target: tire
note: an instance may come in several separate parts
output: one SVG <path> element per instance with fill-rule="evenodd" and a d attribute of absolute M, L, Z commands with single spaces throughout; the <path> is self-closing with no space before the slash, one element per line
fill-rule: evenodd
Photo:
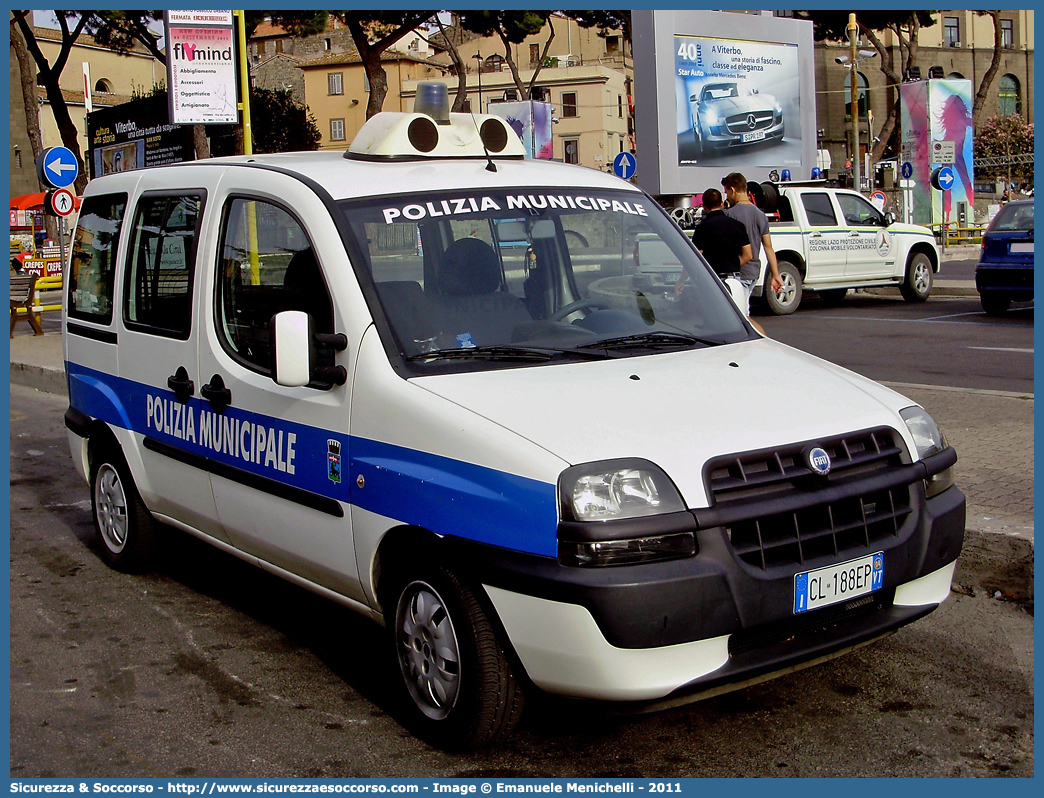
<path fill-rule="evenodd" d="M 102 557 L 114 569 L 126 572 L 138 572 L 146 569 L 151 563 L 156 539 L 155 522 L 139 495 L 122 455 L 110 446 L 100 451 L 91 464 L 90 483 L 95 531 Z"/>
<path fill-rule="evenodd" d="M 995 316 L 1001 316 L 1005 315 L 1011 304 L 1011 298 L 1004 294 L 991 292 L 989 293 L 980 294 L 980 302 L 983 309 L 988 315 Z"/>
<path fill-rule="evenodd" d="M 927 300 L 931 292 L 933 281 L 933 272 L 930 258 L 922 253 L 916 253 L 911 256 L 908 262 L 905 280 L 900 287 L 901 296 L 908 302 L 923 302 Z"/>
<path fill-rule="evenodd" d="M 764 292 L 765 301 L 771 313 L 775 315 L 788 315 L 796 311 L 801 301 L 803 290 L 801 272 L 792 262 L 782 259 L 777 260 L 780 278 L 783 283 L 783 288 L 779 295 L 771 290 L 771 274 L 767 274 Z"/>
<path fill-rule="evenodd" d="M 436 746 L 447 750 L 472 750 L 493 744 L 507 737 L 519 721 L 524 704 L 524 692 L 490 622 L 474 593 L 449 571 L 441 567 L 416 567 L 408 578 L 396 580 L 400 587 L 394 591 L 395 616 L 390 632 L 405 691 L 406 711 L 418 736 Z"/>
<path fill-rule="evenodd" d="M 819 297 L 824 304 L 835 305 L 843 301 L 849 289 L 825 289 L 817 291 Z"/>

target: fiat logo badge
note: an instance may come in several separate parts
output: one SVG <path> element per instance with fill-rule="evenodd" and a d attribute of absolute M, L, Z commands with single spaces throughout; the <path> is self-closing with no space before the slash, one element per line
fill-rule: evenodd
<path fill-rule="evenodd" d="M 830 472 L 831 466 L 831 460 L 829 455 L 822 447 L 813 447 L 806 452 L 806 461 L 809 468 L 812 472 L 820 476 L 825 476 Z"/>

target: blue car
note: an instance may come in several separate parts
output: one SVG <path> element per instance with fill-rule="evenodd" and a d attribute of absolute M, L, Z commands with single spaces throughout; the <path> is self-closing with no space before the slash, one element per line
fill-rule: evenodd
<path fill-rule="evenodd" d="M 975 272 L 975 280 L 983 310 L 990 315 L 1003 315 L 1013 301 L 1028 301 L 1033 299 L 1034 263 L 1034 200 L 1011 201 L 1002 207 L 983 235 L 981 256 Z"/>

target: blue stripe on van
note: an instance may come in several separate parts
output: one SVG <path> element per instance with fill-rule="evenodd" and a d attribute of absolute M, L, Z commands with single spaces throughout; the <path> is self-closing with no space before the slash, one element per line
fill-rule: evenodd
<path fill-rule="evenodd" d="M 116 427 L 132 430 L 198 457 L 289 485 L 435 532 L 534 554 L 557 556 L 557 493 L 555 485 L 397 445 L 360 438 L 229 407 L 221 414 L 214 413 L 209 403 L 194 396 L 183 406 L 167 388 L 156 388 L 67 362 L 71 407 Z M 365 479 L 363 489 L 355 483 L 359 475 Z"/>
<path fill-rule="evenodd" d="M 555 485 L 416 450 L 366 439 L 352 437 L 350 448 L 352 482 L 361 475 L 366 484 L 361 490 L 353 484 L 353 503 L 366 510 L 429 529 L 440 535 L 451 535 L 529 553 L 557 557 L 557 491 Z"/>

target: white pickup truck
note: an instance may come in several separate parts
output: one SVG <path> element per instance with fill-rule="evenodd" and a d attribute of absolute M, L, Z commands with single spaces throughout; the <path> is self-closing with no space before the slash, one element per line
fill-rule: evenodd
<path fill-rule="evenodd" d="M 940 271 L 940 256 L 933 234 L 925 227 L 895 222 L 893 214 L 882 213 L 858 192 L 819 185 L 753 184 L 749 188 L 758 205 L 771 216 L 778 213 L 779 219 L 769 225 L 784 288 L 778 294 L 768 289 L 768 268 L 762 252 L 762 273 L 752 295 L 763 297 L 772 313 L 782 315 L 794 312 L 799 306 L 804 289 L 815 291 L 823 300 L 840 301 L 849 289 L 896 285 L 907 302 L 923 302 L 930 296 L 934 275 Z"/>

